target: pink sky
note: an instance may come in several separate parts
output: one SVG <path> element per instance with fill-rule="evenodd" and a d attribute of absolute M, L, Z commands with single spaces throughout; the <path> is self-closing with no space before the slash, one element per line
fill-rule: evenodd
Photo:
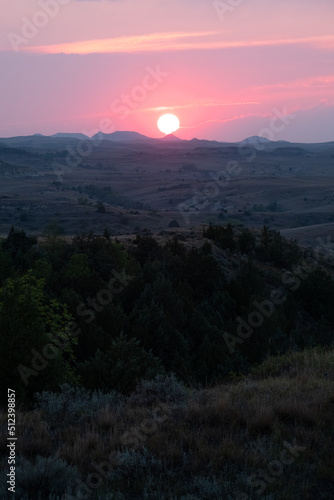
<path fill-rule="evenodd" d="M 0 0 L 0 61 L 2 70 L 0 78 L 0 136 L 26 135 L 35 133 L 82 132 L 91 135 L 97 131 L 132 130 L 154 137 L 162 136 L 155 123 L 163 112 L 174 112 L 182 124 L 177 136 L 188 140 L 194 137 L 227 141 L 238 141 L 252 135 L 266 135 L 275 140 L 288 140 L 300 142 L 320 142 L 334 140 L 334 0 L 221 0 L 36 0 Z"/>

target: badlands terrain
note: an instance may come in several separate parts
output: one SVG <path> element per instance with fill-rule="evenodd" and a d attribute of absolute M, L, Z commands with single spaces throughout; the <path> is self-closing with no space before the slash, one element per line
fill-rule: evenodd
<path fill-rule="evenodd" d="M 334 142 L 318 144 L 296 144 L 283 141 L 273 142 L 254 136 L 240 143 L 229 143 L 199 140 L 183 141 L 172 135 L 159 139 L 152 139 L 133 132 L 116 132 L 108 135 L 100 133 L 91 138 L 78 134 L 58 134 L 50 137 L 39 135 L 0 139 L 0 235 L 6 237 L 12 225 L 30 234 L 40 235 L 50 222 L 56 222 L 66 236 L 93 231 L 101 235 L 106 228 L 113 235 L 131 235 L 144 230 L 153 232 L 174 231 L 186 233 L 194 228 L 206 223 L 242 225 L 257 228 L 265 226 L 279 230 L 287 238 L 296 238 L 300 244 L 312 245 L 329 240 L 334 227 Z"/>

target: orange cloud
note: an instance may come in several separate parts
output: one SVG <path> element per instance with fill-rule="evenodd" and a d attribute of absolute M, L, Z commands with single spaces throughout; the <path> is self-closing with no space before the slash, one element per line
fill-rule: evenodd
<path fill-rule="evenodd" d="M 29 47 L 24 48 L 28 51 L 52 54 L 64 53 L 65 54 L 80 54 L 103 53 L 126 53 L 148 51 L 156 51 L 172 49 L 175 45 L 175 41 L 186 38 L 203 37 L 211 36 L 217 34 L 217 32 L 206 32 L 184 32 L 154 33 L 146 35 L 125 36 L 107 39 L 98 39 L 52 45 Z"/>
<path fill-rule="evenodd" d="M 218 34 L 218 32 L 212 31 L 200 32 L 155 33 L 147 35 L 128 36 L 106 39 L 100 39 L 66 43 L 51 45 L 28 47 L 23 48 L 22 50 L 33 52 L 51 54 L 57 54 L 61 53 L 68 54 L 116 53 L 150 52 L 153 51 L 174 51 L 204 49 L 217 49 L 249 47 L 309 44 L 322 48 L 329 49 L 334 47 L 334 35 L 315 36 L 307 37 L 261 40 L 242 40 L 238 41 L 208 40 L 207 38 Z M 198 38 L 202 38 L 202 40 L 192 40 Z"/>

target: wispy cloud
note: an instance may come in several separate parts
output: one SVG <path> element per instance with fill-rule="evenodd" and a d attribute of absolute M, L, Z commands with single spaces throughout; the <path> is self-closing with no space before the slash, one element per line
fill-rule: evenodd
<path fill-rule="evenodd" d="M 142 109 L 139 111 L 165 111 L 170 110 L 170 111 L 178 109 L 195 108 L 206 107 L 204 108 L 211 107 L 219 107 L 236 106 L 243 105 L 260 104 L 260 101 L 240 101 L 236 102 L 232 100 L 231 101 L 221 102 L 217 101 L 213 102 L 200 102 L 196 101 L 185 104 L 174 105 L 170 106 L 166 106 L 154 107 Z"/>
<path fill-rule="evenodd" d="M 202 32 L 182 32 L 154 33 L 147 35 L 125 36 L 113 38 L 90 40 L 58 44 L 22 48 L 26 51 L 50 54 L 57 54 L 61 53 L 68 54 L 114 53 L 152 52 L 157 51 L 175 51 L 203 49 L 201 50 L 269 46 L 277 46 L 302 44 L 311 45 L 327 49 L 334 48 L 334 35 L 313 36 L 309 37 L 256 40 L 249 40 L 229 41 L 216 39 L 212 41 L 212 37 L 220 33 L 213 31 L 204 31 Z"/>
<path fill-rule="evenodd" d="M 266 118 L 271 116 L 270 114 L 266 113 L 267 114 L 255 113 L 249 113 L 245 114 L 235 115 L 232 117 L 224 119 L 220 118 L 214 118 L 203 121 L 190 126 L 183 126 L 179 128 L 186 129 L 191 129 L 199 127 L 205 125 L 209 124 L 218 123 L 224 124 L 252 117 L 253 118 Z"/>
<path fill-rule="evenodd" d="M 175 47 L 184 44 L 190 44 L 195 42 L 180 42 L 180 40 L 186 39 L 191 40 L 195 38 L 206 38 L 217 34 L 217 32 L 207 31 L 201 32 L 177 32 L 155 33 L 144 35 L 125 36 L 107 39 L 100 39 L 50 45 L 26 48 L 27 51 L 55 54 L 59 53 L 70 54 L 110 53 L 124 53 L 152 51 L 171 50 L 175 50 Z M 198 44 L 204 44 L 204 40 Z"/>
<path fill-rule="evenodd" d="M 284 82 L 278 83 L 259 86 L 251 87 L 251 90 L 270 90 L 283 89 L 281 90 L 304 88 L 334 88 L 334 75 L 320 75 L 320 76 L 305 78 L 307 79 L 301 79 L 289 82 Z"/>

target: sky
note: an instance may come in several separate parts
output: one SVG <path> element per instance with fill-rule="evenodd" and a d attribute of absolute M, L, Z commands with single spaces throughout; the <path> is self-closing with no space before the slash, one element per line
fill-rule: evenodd
<path fill-rule="evenodd" d="M 61 132 L 80 132 L 90 136 L 100 130 L 105 133 L 121 130 L 136 131 L 154 138 L 163 136 L 157 127 L 157 120 L 164 112 L 178 115 L 181 126 L 176 135 L 183 139 L 195 138 L 223 141 L 241 141 L 247 137 L 260 135 L 271 140 L 286 140 L 296 142 L 324 142 L 334 140 L 334 0 L 59 0 L 0 0 L 0 138 L 38 133 L 49 135 Z"/>

